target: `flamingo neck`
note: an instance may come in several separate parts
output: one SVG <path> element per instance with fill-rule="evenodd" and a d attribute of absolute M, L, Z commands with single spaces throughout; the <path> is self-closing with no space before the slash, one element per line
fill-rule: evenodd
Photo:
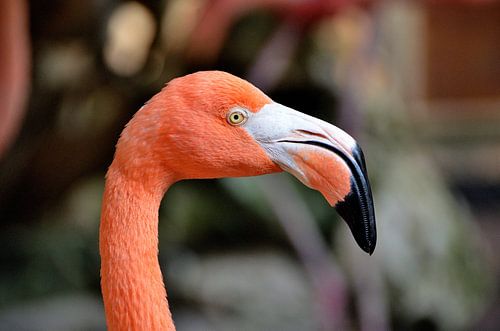
<path fill-rule="evenodd" d="M 103 200 L 100 230 L 101 284 L 107 322 L 109 330 L 151 330 L 174 331 L 175 329 L 167 301 L 166 292 L 158 259 L 158 211 L 161 200 L 170 183 L 166 184 L 149 186 L 147 181 L 139 180 L 121 170 L 115 159 L 108 172 Z"/>

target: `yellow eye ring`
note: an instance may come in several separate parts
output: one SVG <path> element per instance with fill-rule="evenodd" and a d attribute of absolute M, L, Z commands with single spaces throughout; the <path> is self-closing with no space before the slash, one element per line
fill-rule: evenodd
<path fill-rule="evenodd" d="M 241 109 L 234 109 L 228 113 L 227 118 L 228 123 L 232 125 L 241 125 L 246 122 L 246 121 L 248 117 L 247 113 L 243 110 Z"/>

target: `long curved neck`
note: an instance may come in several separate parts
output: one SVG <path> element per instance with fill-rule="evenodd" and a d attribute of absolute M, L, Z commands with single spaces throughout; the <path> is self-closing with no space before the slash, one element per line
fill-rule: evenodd
<path fill-rule="evenodd" d="M 161 200 L 170 183 L 166 183 L 154 189 L 146 182 L 141 181 L 127 173 L 123 172 L 115 159 L 108 172 L 106 182 L 102 209 L 100 231 L 101 283 L 107 323 L 109 330 L 163 330 L 171 331 L 175 330 L 168 304 L 162 276 L 158 260 L 158 211 Z"/>

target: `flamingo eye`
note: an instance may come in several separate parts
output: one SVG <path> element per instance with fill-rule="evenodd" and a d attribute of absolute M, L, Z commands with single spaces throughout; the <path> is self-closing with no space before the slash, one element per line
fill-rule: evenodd
<path fill-rule="evenodd" d="M 244 124 L 248 118 L 248 114 L 242 109 L 234 109 L 228 113 L 227 118 L 228 123 L 235 126 Z"/>

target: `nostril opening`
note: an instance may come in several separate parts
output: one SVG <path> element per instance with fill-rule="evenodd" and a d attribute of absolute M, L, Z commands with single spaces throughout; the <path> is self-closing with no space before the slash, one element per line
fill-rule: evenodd
<path fill-rule="evenodd" d="M 309 136 L 313 136 L 328 140 L 328 137 L 320 133 L 314 132 L 307 130 L 299 129 L 294 131 L 298 132 L 296 133 L 304 134 Z"/>

